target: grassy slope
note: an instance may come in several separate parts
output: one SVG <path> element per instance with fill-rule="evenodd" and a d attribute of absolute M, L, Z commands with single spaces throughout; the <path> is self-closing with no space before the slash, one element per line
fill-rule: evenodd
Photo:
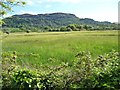
<path fill-rule="evenodd" d="M 26 54 L 26 56 L 22 56 L 18 57 L 18 60 L 22 61 L 22 62 L 39 65 L 42 64 L 56 65 L 61 63 L 62 62 L 70 62 L 75 59 L 75 55 L 80 51 L 90 51 L 93 57 L 95 57 L 101 54 L 107 53 L 113 49 L 117 50 L 118 48 L 118 32 L 116 31 L 82 31 L 80 32 L 63 32 L 37 33 L 27 33 L 29 34 L 23 33 L 14 33 L 5 38 L 3 38 L 3 51 L 17 51 L 17 53 L 22 54 Z M 31 56 L 29 56 L 30 53 L 34 53 L 39 55 L 37 57 Z"/>

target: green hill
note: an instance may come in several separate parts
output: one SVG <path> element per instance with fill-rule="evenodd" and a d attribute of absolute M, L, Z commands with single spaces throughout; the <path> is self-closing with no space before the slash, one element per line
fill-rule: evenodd
<path fill-rule="evenodd" d="M 98 26 L 103 28 L 104 30 L 107 26 L 108 29 L 113 28 L 111 29 L 115 29 L 116 26 L 117 25 L 110 22 L 102 22 L 96 21 L 92 19 L 88 18 L 79 18 L 73 14 L 67 13 L 51 13 L 49 14 L 40 14 L 36 15 L 26 14 L 18 15 L 14 15 L 10 17 L 8 17 L 4 19 L 3 19 L 5 23 L 4 25 L 3 23 L 3 29 L 4 27 L 11 28 L 22 28 L 29 29 L 34 28 L 49 27 L 47 26 L 51 27 L 58 28 L 58 27 L 67 26 L 71 24 L 86 25 L 90 25 L 95 28 L 96 28 L 97 30 Z"/>
<path fill-rule="evenodd" d="M 79 24 L 79 20 L 80 22 L 79 18 L 72 14 L 60 13 L 54 13 L 52 14 L 41 14 L 35 15 L 27 14 L 19 15 L 15 15 L 11 17 L 5 18 L 4 20 L 6 24 L 5 25 L 9 27 L 15 27 L 28 25 L 31 26 L 50 26 L 55 27 L 60 26 L 64 26 L 75 23 L 78 24 Z"/>

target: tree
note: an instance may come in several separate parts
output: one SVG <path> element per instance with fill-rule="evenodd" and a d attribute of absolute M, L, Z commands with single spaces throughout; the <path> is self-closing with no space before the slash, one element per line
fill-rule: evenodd
<path fill-rule="evenodd" d="M 25 5 L 26 3 L 20 0 L 0 0 L 0 18 L 1 16 L 0 21 L 0 25 L 3 23 L 2 18 L 2 16 L 6 14 L 10 11 L 14 11 L 12 10 L 13 6 Z"/>
<path fill-rule="evenodd" d="M 76 25 L 77 24 L 71 24 L 67 26 L 67 28 L 71 28 L 73 30 L 71 31 L 76 31 L 77 30 Z"/>
<path fill-rule="evenodd" d="M 62 27 L 61 26 L 60 31 L 67 31 L 67 29 L 64 25 L 64 27 Z"/>
<path fill-rule="evenodd" d="M 12 7 L 15 6 L 21 5 L 25 5 L 26 3 L 20 0 L 1 0 L 0 2 L 0 6 L 2 9 L 0 11 L 0 15 L 4 15 L 7 14 L 8 11 L 12 11 Z"/>

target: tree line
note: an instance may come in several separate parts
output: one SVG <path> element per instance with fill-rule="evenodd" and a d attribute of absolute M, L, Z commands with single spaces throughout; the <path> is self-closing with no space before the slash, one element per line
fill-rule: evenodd
<path fill-rule="evenodd" d="M 66 26 L 57 27 L 45 26 L 39 26 L 33 27 L 35 26 L 30 26 L 24 25 L 26 26 L 21 26 L 14 28 L 3 27 L 2 30 L 4 32 L 14 33 L 15 32 L 28 32 L 26 33 L 33 32 L 61 32 L 76 31 L 81 31 L 85 30 L 89 31 L 98 30 L 118 30 L 119 29 L 117 24 L 111 25 L 112 26 L 102 25 L 97 25 L 99 26 L 94 25 L 80 24 L 70 24 Z"/>

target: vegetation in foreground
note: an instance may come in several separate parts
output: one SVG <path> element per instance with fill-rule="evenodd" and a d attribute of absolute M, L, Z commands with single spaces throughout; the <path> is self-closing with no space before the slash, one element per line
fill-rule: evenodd
<path fill-rule="evenodd" d="M 2 54 L 3 60 L 2 65 L 3 63 L 3 73 L 2 71 L 3 79 L 3 89 L 7 89 L 7 88 L 11 89 L 30 90 L 39 90 L 37 89 L 44 90 L 61 90 L 76 89 L 80 89 L 87 90 L 92 88 L 93 89 L 98 89 L 105 90 L 109 89 L 116 90 L 120 89 L 120 61 L 118 57 L 119 55 L 119 53 L 113 50 L 113 51 L 103 55 L 101 55 L 94 59 L 91 58 L 91 54 L 88 52 L 80 52 L 76 55 L 76 59 L 71 63 L 73 64 L 69 64 L 69 62 L 63 62 L 58 66 L 54 67 L 50 66 L 41 66 L 41 68 L 37 69 L 33 67 L 32 69 L 30 68 L 25 68 L 18 65 L 16 61 L 16 52 L 11 53 L 13 54 L 8 53 L 4 53 Z"/>

